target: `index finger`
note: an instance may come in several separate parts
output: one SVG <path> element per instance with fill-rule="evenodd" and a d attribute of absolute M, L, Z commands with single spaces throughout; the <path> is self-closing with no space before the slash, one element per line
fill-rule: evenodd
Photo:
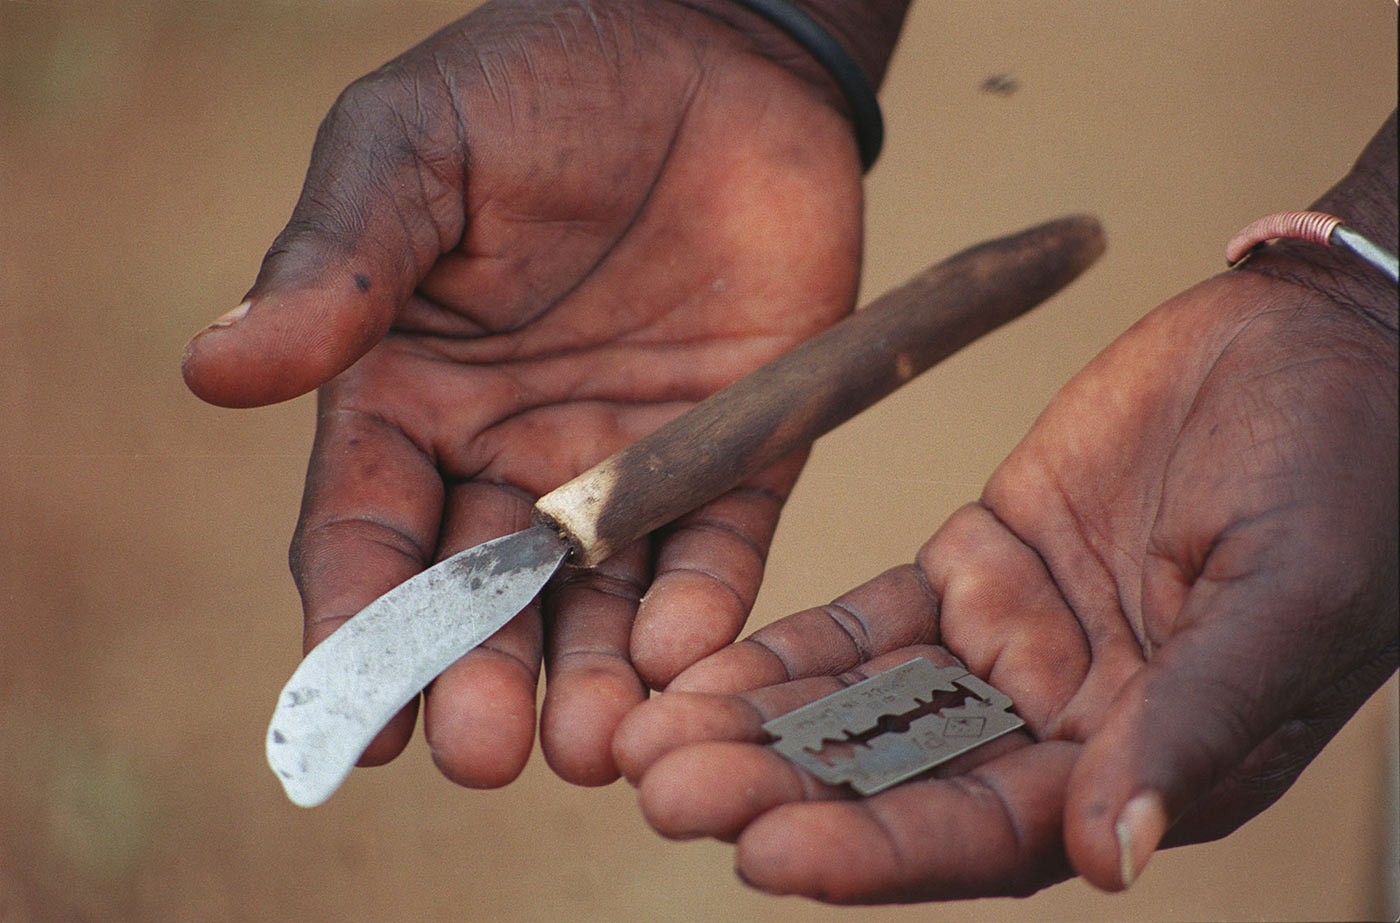
<path fill-rule="evenodd" d="M 939 642 L 939 612 L 937 599 L 916 567 L 905 565 L 891 569 L 841 596 L 830 604 L 798 612 L 770 624 L 686 669 L 668 686 L 668 690 L 719 693 L 737 693 L 808 677 L 834 675 L 853 670 L 877 655 L 912 645 Z"/>
<path fill-rule="evenodd" d="M 1018 712 L 1039 737 L 1076 730 L 1073 718 L 1093 705 L 1095 688 L 1085 689 L 1091 655 L 1086 637 L 1040 556 L 979 504 L 971 504 L 957 511 L 919 551 L 916 564 L 893 568 L 830 603 L 783 618 L 698 663 L 678 676 L 668 689 L 711 692 L 739 692 L 803 677 L 840 673 L 896 649 L 917 644 L 941 644 L 962 660 L 969 670 L 1012 697 Z"/>

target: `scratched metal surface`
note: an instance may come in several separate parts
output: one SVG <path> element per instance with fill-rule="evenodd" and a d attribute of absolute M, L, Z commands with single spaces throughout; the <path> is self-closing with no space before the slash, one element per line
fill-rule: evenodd
<path fill-rule="evenodd" d="M 328 637 L 299 664 L 279 696 L 266 735 L 267 760 L 294 804 L 314 808 L 333 795 L 374 737 L 414 697 L 462 655 L 484 641 L 529 604 L 561 564 L 570 547 L 554 528 L 540 524 L 457 553 L 376 599 Z"/>
<path fill-rule="evenodd" d="M 763 730 L 774 736 L 771 747 L 787 759 L 830 785 L 849 783 L 856 792 L 868 796 L 914 777 L 1024 725 L 1024 721 L 1012 711 L 1012 699 L 959 666 L 939 667 L 921 656 L 763 723 Z M 940 693 L 949 694 L 956 704 L 940 704 Z"/>
<path fill-rule="evenodd" d="M 1024 901 L 989 901 L 938 908 L 833 909 L 753 894 L 732 878 L 729 846 L 662 843 L 643 826 L 627 786 L 585 791 L 558 783 L 537 756 L 518 785 L 496 793 L 458 790 L 437 776 L 421 743 L 312 813 L 288 805 L 262 758 L 268 705 L 297 661 L 300 616 L 284 560 L 310 437 L 311 401 L 246 413 L 211 410 L 184 393 L 175 367 L 185 337 L 239 298 L 295 197 L 315 126 L 341 86 L 457 14 L 440 0 L 160 0 L 134 5 L 79 0 L 19 0 L 0 7 L 0 658 L 0 919 L 127 920 L 917 920 L 1170 920 L 1395 918 L 1380 894 L 1395 853 L 1394 681 L 1349 725 L 1278 806 L 1225 842 L 1159 855 L 1130 895 L 1112 899 L 1073 882 Z M 920 0 L 882 96 L 889 125 L 887 152 L 869 180 L 867 295 L 883 290 L 941 253 L 1044 217 L 1085 208 L 1103 215 L 1112 239 L 1108 259 L 1067 297 L 945 366 L 820 446 L 782 525 L 758 617 L 767 619 L 823 600 L 909 555 L 946 515 L 969 498 L 1062 382 L 1149 306 L 1220 267 L 1223 241 L 1254 216 L 1305 203 L 1336 178 L 1395 102 L 1395 5 L 1385 1 L 1169 4 Z M 858 536 L 835 555 L 822 540 L 843 529 Z M 1272 152 L 1295 135 L 1309 139 L 1284 158 Z"/>

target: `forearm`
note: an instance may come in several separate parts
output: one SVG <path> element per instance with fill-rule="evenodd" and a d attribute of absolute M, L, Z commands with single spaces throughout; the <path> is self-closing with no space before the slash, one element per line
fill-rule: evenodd
<path fill-rule="evenodd" d="M 1319 199 L 1315 207 L 1341 217 L 1351 226 L 1391 251 L 1397 250 L 1397 115 L 1393 112 L 1359 157 L 1350 173 Z"/>

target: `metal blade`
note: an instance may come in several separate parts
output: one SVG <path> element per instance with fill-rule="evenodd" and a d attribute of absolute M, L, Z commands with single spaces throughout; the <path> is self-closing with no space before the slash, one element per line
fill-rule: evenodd
<path fill-rule="evenodd" d="M 777 738 L 770 746 L 787 759 L 831 785 L 848 783 L 862 795 L 874 794 L 946 762 L 963 753 L 1023 726 L 1024 720 L 1010 711 L 1012 699 L 958 665 L 939 668 L 926 658 L 919 657 L 766 722 L 762 728 Z M 935 705 L 940 693 L 963 693 L 961 704 Z"/>
<path fill-rule="evenodd" d="M 464 550 L 399 585 L 355 615 L 307 655 L 284 688 L 267 733 L 267 758 L 291 801 L 306 808 L 322 803 L 338 788 L 373 738 L 402 707 L 447 667 L 490 636 L 524 608 L 550 578 L 568 553 L 568 545 L 553 529 L 537 524 L 523 531 Z"/>

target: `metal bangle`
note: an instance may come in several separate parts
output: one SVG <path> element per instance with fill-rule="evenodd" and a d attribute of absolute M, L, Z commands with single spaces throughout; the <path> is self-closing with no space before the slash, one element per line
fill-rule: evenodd
<path fill-rule="evenodd" d="M 786 33 L 809 53 L 831 76 L 849 105 L 863 170 L 868 171 L 876 161 L 882 148 L 884 135 L 883 119 L 875 92 L 867 76 L 847 51 L 827 30 L 808 14 L 787 0 L 732 0 L 772 23 Z"/>
<path fill-rule="evenodd" d="M 1325 213 L 1312 211 L 1291 211 L 1273 214 L 1254 221 L 1239 232 L 1226 245 L 1227 262 L 1232 265 L 1238 264 L 1256 248 L 1271 239 L 1285 238 L 1303 240 L 1328 246 L 1337 246 L 1349 251 L 1385 274 L 1394 283 L 1400 282 L 1400 263 L 1395 255 L 1343 223 L 1341 219 Z"/>

